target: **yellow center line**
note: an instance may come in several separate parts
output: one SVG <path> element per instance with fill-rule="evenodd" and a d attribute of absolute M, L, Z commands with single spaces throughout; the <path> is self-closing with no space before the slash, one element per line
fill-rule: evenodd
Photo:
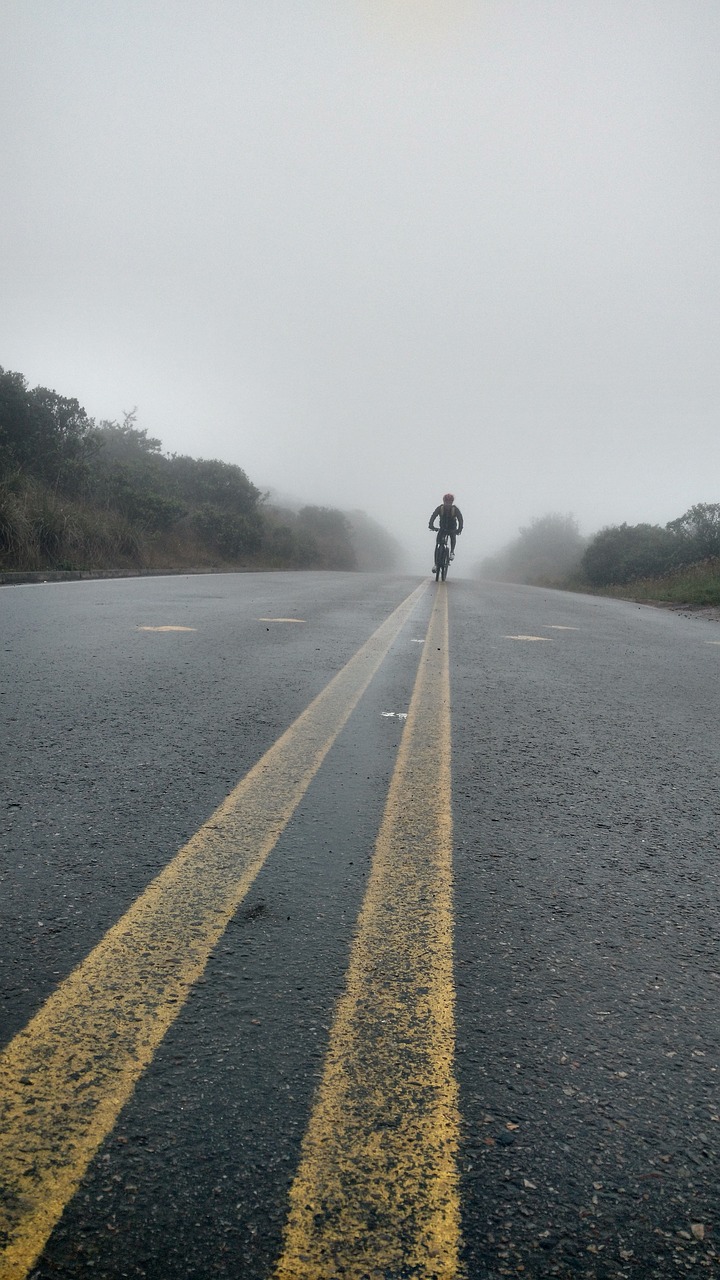
<path fill-rule="evenodd" d="M 21 1280 L 32 1266 L 98 1148 L 110 1130 L 206 963 L 210 954 L 277 841 L 325 757 L 426 588 L 424 583 L 406 598 L 248 774 L 90 954 L 60 986 L 0 1057 L 0 1243 L 0 1279 Z"/>
<path fill-rule="evenodd" d="M 303 1143 L 300 1165 L 290 1193 L 290 1212 L 275 1280 L 378 1280 L 390 1276 L 445 1280 L 459 1276 L 460 1211 L 456 1158 L 459 1130 L 458 1096 L 454 1072 L 454 996 L 452 954 L 452 844 L 447 593 L 438 593 L 374 856 L 372 873 L 350 958 L 346 988 L 336 1010 L 322 1082 Z"/>

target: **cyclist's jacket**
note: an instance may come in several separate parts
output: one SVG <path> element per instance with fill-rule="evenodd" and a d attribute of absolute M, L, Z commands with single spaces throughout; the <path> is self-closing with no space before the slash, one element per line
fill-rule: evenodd
<path fill-rule="evenodd" d="M 434 528 L 434 522 L 439 516 L 439 530 L 442 532 L 461 532 L 463 528 L 463 517 L 459 508 L 454 504 L 446 508 L 445 504 L 440 504 L 435 509 L 430 517 L 429 528 Z"/>

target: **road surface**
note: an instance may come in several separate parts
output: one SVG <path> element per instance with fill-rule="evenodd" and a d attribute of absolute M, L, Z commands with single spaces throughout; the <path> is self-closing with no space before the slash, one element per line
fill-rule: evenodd
<path fill-rule="evenodd" d="M 630 603 L 512 586 L 372 575 L 283 574 L 197 576 L 8 587 L 1 589 L 3 799 L 0 1110 L 0 1277 L 240 1277 L 258 1280 L 550 1277 L 719 1275 L 718 907 L 718 625 Z"/>

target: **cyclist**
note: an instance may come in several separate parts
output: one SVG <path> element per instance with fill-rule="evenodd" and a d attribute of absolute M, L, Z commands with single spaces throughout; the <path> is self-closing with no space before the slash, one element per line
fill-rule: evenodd
<path fill-rule="evenodd" d="M 461 511 L 454 503 L 454 495 L 446 492 L 443 496 L 442 503 L 436 507 L 430 518 L 429 529 L 436 532 L 449 533 L 451 545 L 451 553 L 450 560 L 454 559 L 456 537 L 462 532 L 464 523 Z M 439 517 L 439 529 L 436 529 L 434 522 Z"/>

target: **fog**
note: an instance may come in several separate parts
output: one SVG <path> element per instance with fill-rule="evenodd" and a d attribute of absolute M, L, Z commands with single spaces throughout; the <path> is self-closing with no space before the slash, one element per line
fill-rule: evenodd
<path fill-rule="evenodd" d="M 537 514 L 573 512 L 585 533 L 623 520 L 666 523 L 696 502 L 718 500 L 720 117 L 720 7 L 712 0 L 487 0 L 29 0 L 6 0 L 1 12 L 4 173 L 0 228 L 3 251 L 0 365 L 79 400 L 93 417 L 116 419 L 137 406 L 139 424 L 171 451 L 241 464 L 255 484 L 316 504 L 362 509 L 394 531 L 421 569 L 431 564 L 430 511 L 449 488 L 466 516 L 457 570 L 495 549 Z"/>

